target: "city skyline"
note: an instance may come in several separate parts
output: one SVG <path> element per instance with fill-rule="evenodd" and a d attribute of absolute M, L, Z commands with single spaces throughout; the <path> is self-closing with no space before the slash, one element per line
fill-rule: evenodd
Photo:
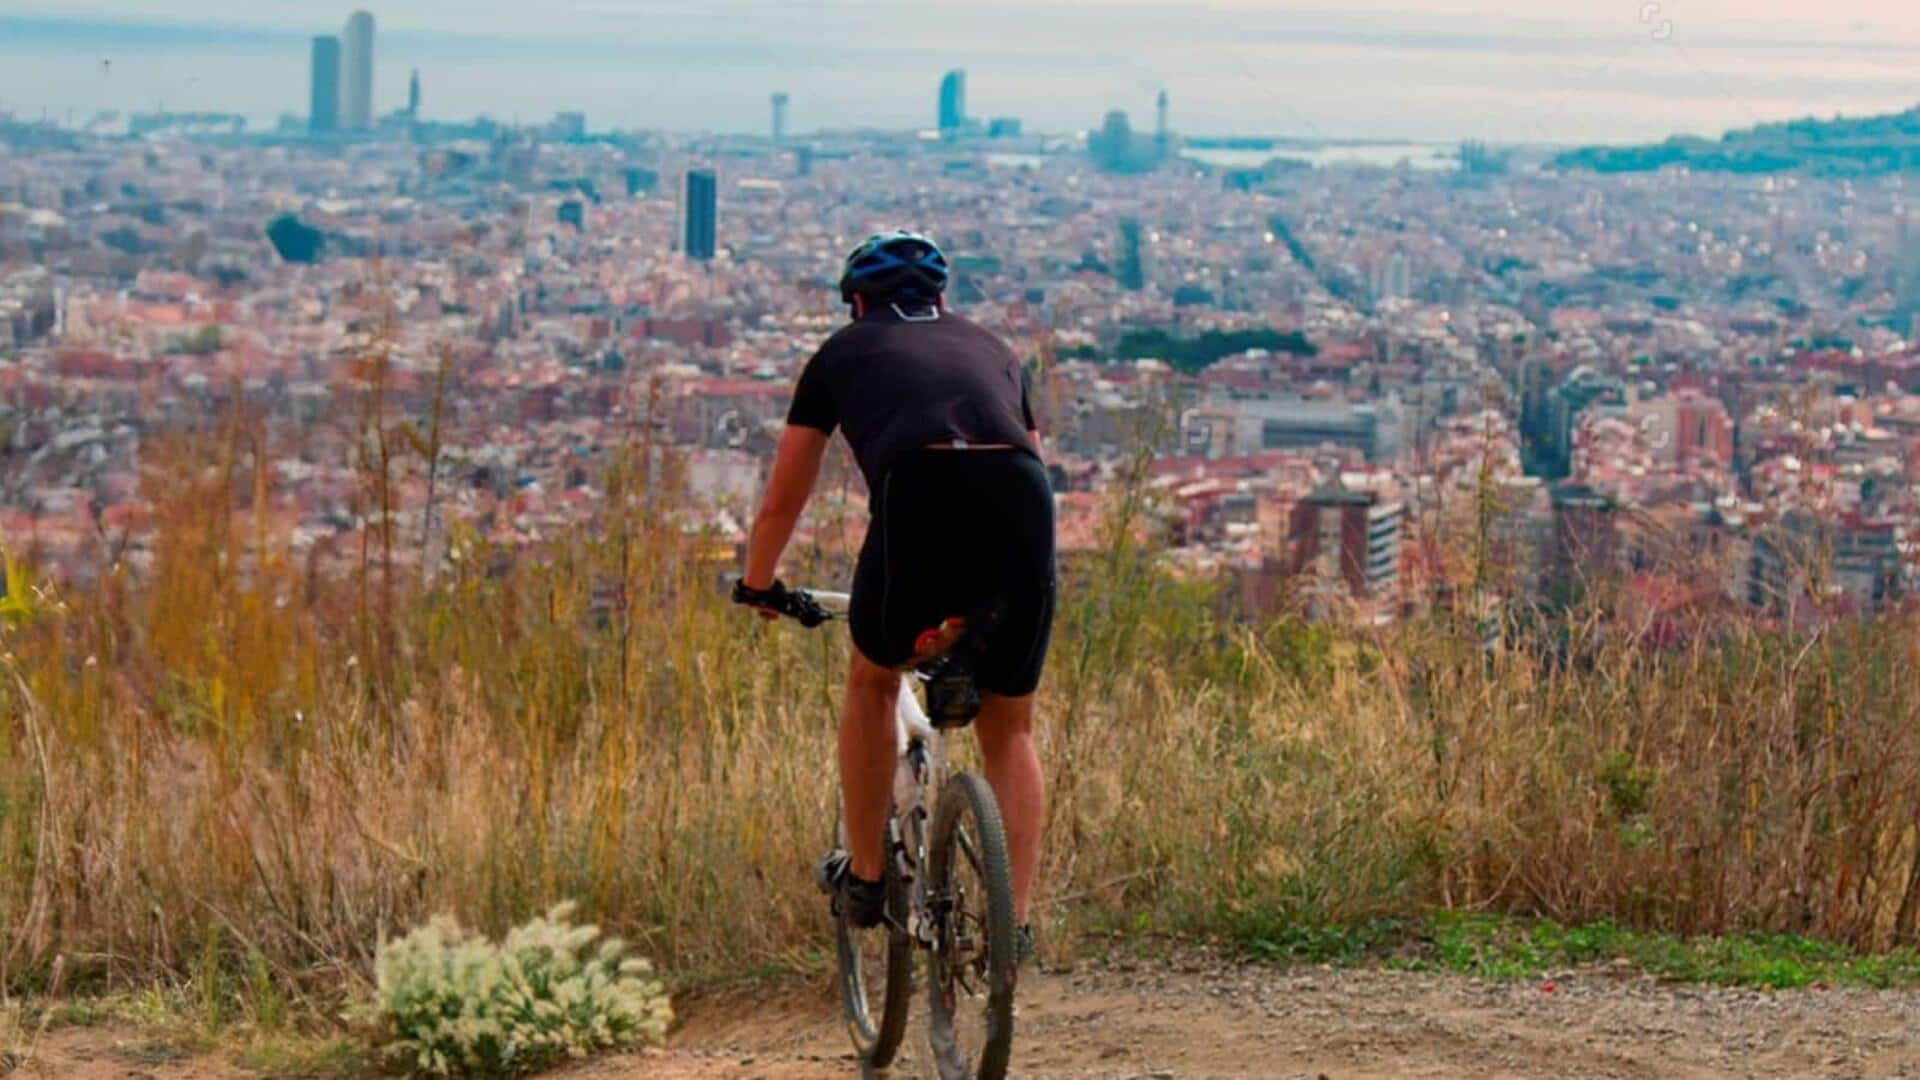
<path fill-rule="evenodd" d="M 1769 618 L 1816 599 L 1834 611 L 1885 611 L 1920 595 L 1920 489 L 1905 481 L 1920 450 L 1920 339 L 1908 179 L 1920 165 L 1916 117 L 1884 128 L 1881 148 L 1814 154 L 1786 178 L 1703 168 L 1623 176 L 1495 156 L 1462 163 L 1467 179 L 1413 169 L 1213 168 L 1169 161 L 1157 138 L 1114 114 L 1091 146 L 1045 146 L 1011 162 L 991 138 L 939 141 L 883 132 L 824 139 L 821 159 L 693 138 L 593 141 L 578 110 L 554 117 L 540 138 L 427 148 L 395 136 L 354 146 L 179 136 L 143 142 L 0 125 L 22 154 L 6 157 L 0 192 L 27 210 L 0 219 L 0 373 L 11 379 L 15 470 L 0 511 L 62 565 L 86 566 L 100 517 L 149 521 L 137 470 L 146 433 L 209 414 L 208 397 L 241 386 L 284 430 L 309 433 L 323 410 L 353 408 L 355 354 L 387 296 L 403 408 L 425 408 L 435 358 L 459 352 L 445 444 L 472 464 L 448 505 L 428 511 L 415 484 L 400 514 L 425 566 L 439 521 L 523 545 L 604 505 L 593 476 L 630 430 L 620 415 L 641 387 L 705 499 L 756 487 L 751 449 L 772 445 L 796 370 L 843 311 L 832 285 L 845 246 L 884 223 L 907 220 L 952 245 L 955 308 L 1006 332 L 1020 356 L 1043 356 L 1064 536 L 1087 552 L 1104 491 L 1144 438 L 1140 411 L 1179 403 L 1155 438 L 1172 560 L 1187 573 L 1238 576 L 1255 606 L 1296 578 L 1319 616 L 1388 619 L 1452 597 L 1461 580 L 1428 557 L 1464 535 L 1428 498 L 1477 500 L 1499 595 L 1561 602 L 1591 564 L 1637 574 L 1642 597 L 1692 595 L 1727 617 Z M 320 454 L 289 450 L 276 475 L 303 559 L 354 551 L 347 474 Z M 1836 591 L 1797 580 L 1793 552 L 1826 531 L 1843 539 Z M 1646 515 L 1692 546 L 1672 564 L 1631 527 Z M 1905 174 L 1861 167 L 1899 155 Z M 1846 144 L 1838 124 L 1811 142 Z"/>
<path fill-rule="evenodd" d="M 410 1 L 380 5 L 374 115 L 399 109 L 409 71 L 422 68 L 434 83 L 433 118 L 531 120 L 570 108 L 585 109 L 604 127 L 765 132 L 768 92 L 790 93 L 789 133 L 851 127 L 924 128 L 926 71 L 966 68 L 973 116 L 1023 116 L 1032 131 L 1072 132 L 1091 128 L 1110 107 L 1147 115 L 1159 90 L 1175 87 L 1184 131 L 1329 137 L 1573 143 L 1640 140 L 1680 132 L 1705 133 L 1793 116 L 1891 111 L 1920 101 L 1920 82 L 1909 74 L 1920 55 L 1920 33 L 1903 12 L 1857 3 L 1829 6 L 1818 33 L 1795 41 L 1775 22 L 1718 17 L 1712 7 L 1644 4 L 1610 20 L 1400 14 L 1386 24 L 1353 16 L 1267 12 L 1187 12 L 1172 26 L 1161 7 L 1044 3 L 1022 17 L 989 5 L 978 20 L 888 44 L 843 25 L 862 5 L 835 5 L 809 29 L 773 16 L 749 34 L 724 34 L 710 14 L 679 8 L 566 4 L 535 31 L 502 37 L 505 15 L 485 5 L 466 31 L 449 34 Z M 305 87 L 261 84 L 318 34 L 339 28 L 284 5 L 185 4 L 129 23 L 133 5 L 106 1 L 56 18 L 39 9 L 0 13 L 0 26 L 19 53 L 0 66 L 0 108 L 83 120 L 94 111 L 172 108 L 243 112 L 257 130 L 305 109 Z M 630 16 L 643 8 L 661 15 L 656 29 L 635 37 Z"/>

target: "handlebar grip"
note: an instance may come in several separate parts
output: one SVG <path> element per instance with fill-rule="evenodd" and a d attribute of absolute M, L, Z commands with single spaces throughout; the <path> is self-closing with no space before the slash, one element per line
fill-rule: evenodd
<path fill-rule="evenodd" d="M 770 611 L 795 620 L 805 627 L 814 628 L 834 618 L 833 614 L 815 600 L 810 593 L 802 589 L 791 589 L 777 579 L 770 589 L 756 590 L 745 585 L 744 580 L 735 579 L 732 596 L 735 603 Z"/>
<path fill-rule="evenodd" d="M 833 619 L 833 615 L 820 605 L 810 593 L 803 590 L 793 590 L 789 594 L 794 609 L 787 613 L 807 628 L 815 628 Z"/>

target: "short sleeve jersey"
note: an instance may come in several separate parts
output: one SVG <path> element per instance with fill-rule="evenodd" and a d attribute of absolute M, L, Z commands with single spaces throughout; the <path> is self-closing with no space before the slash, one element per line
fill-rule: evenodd
<path fill-rule="evenodd" d="M 1025 370 L 1016 355 L 996 334 L 957 314 L 943 311 L 936 320 L 908 319 L 887 305 L 833 334 L 807 363 L 797 385 L 786 422 L 827 432 L 842 428 L 870 488 L 876 491 L 889 468 L 904 455 L 920 448 L 961 440 L 974 445 L 1009 445 L 1039 456 L 1028 432 L 1035 430 Z"/>

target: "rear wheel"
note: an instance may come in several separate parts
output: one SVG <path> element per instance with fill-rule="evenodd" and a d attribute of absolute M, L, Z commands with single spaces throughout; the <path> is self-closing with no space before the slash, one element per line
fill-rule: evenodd
<path fill-rule="evenodd" d="M 981 777 L 964 773 L 956 775 L 943 788 L 934 817 L 928 864 L 928 893 L 938 929 L 937 943 L 930 960 L 930 1043 L 941 1080 L 999 1080 L 1007 1074 L 1012 1045 L 1016 952 L 1011 870 L 1001 815 L 990 788 Z"/>
<path fill-rule="evenodd" d="M 908 908 L 907 889 L 890 867 L 887 877 L 887 921 L 872 929 L 856 928 L 844 914 L 834 916 L 838 970 L 838 986 L 849 1033 L 862 1062 L 874 1070 L 890 1066 L 904 1037 L 911 1005 L 914 947 L 905 930 Z M 844 821 L 836 829 L 841 851 L 847 850 Z"/>

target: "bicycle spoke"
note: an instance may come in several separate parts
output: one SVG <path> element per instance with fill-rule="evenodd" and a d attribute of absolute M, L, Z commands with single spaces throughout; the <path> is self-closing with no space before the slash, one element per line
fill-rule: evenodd
<path fill-rule="evenodd" d="M 981 960 L 985 955 L 985 951 L 979 947 L 984 935 L 984 926 L 978 916 L 971 912 L 957 910 L 955 914 L 958 921 L 963 924 L 963 929 L 955 935 L 955 962 L 953 969 L 955 980 L 968 995 L 976 997 L 985 992 L 985 967 Z M 982 979 L 979 986 L 970 983 L 967 977 L 970 972 Z"/>
<path fill-rule="evenodd" d="M 1000 822 L 990 789 L 980 777 L 962 773 L 942 795 L 930 880 L 936 886 L 940 903 L 940 946 L 933 955 L 932 1008 L 929 1034 L 941 1080 L 1005 1077 L 1012 1038 L 1012 981 L 996 968 L 996 954 L 1012 942 L 1010 875 Z"/>
<path fill-rule="evenodd" d="M 986 879 L 986 871 L 969 832 L 966 828 L 962 827 L 957 830 L 958 845 L 966 857 L 974 872 L 976 881 L 983 883 Z"/>
<path fill-rule="evenodd" d="M 864 1062 L 880 1069 L 891 1063 L 905 1031 L 909 998 L 912 991 L 912 947 L 893 925 L 905 917 L 904 892 L 890 885 L 888 919 L 880 928 L 860 930 L 841 916 L 834 919 L 843 1014 L 854 1046 Z"/>

